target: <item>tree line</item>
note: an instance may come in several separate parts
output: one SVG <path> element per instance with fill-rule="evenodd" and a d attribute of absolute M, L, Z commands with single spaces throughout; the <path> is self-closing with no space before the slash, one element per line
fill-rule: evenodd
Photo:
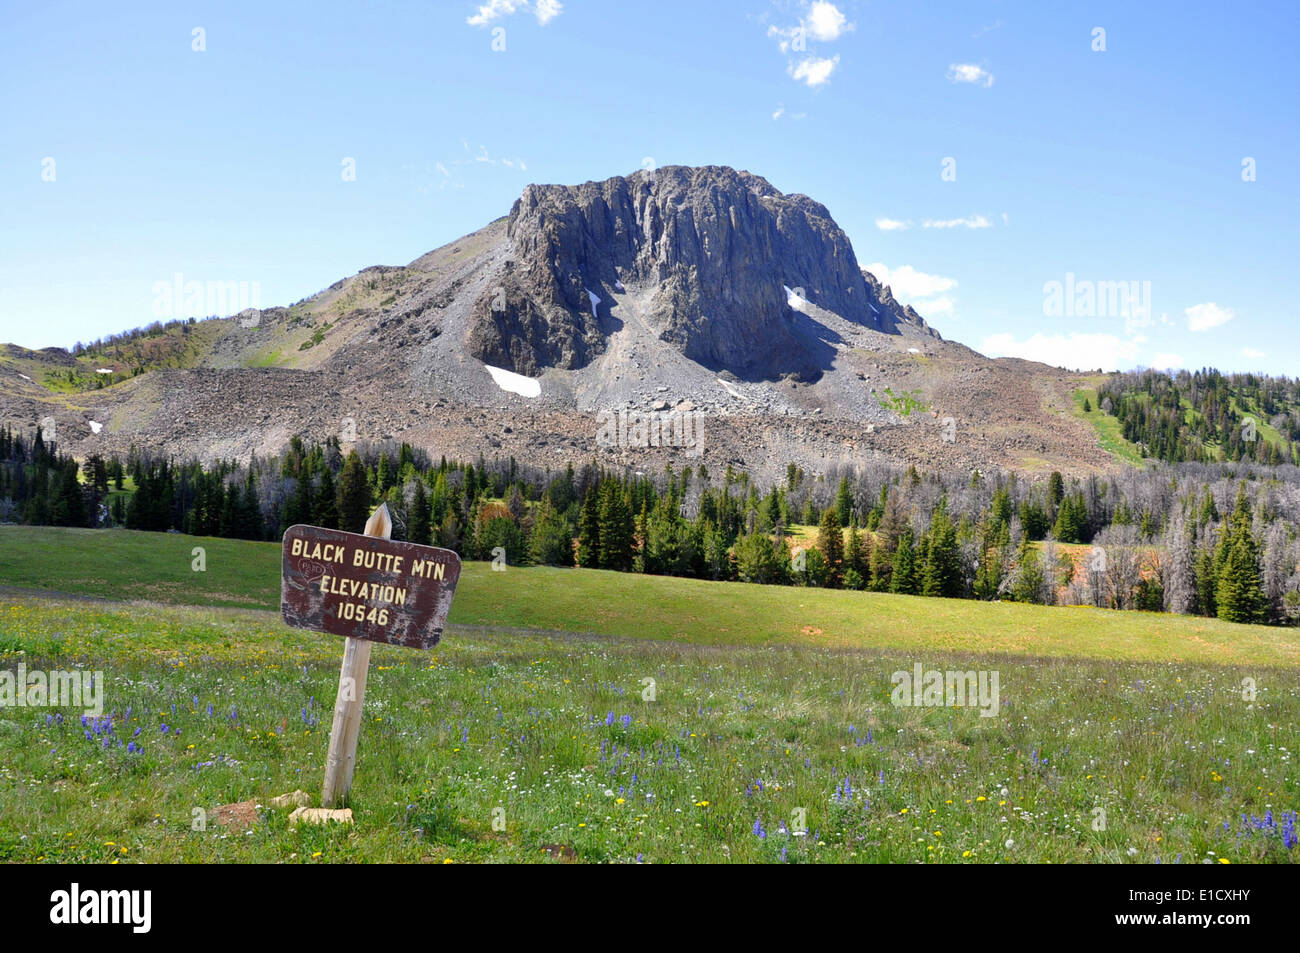
<path fill-rule="evenodd" d="M 1140 447 L 1144 454 L 1167 462 L 1251 461 L 1265 465 L 1300 463 L 1300 382 L 1289 378 L 1246 374 L 1225 375 L 1213 369 L 1172 373 L 1151 370 L 1113 374 L 1097 392 L 1100 409 L 1116 418 L 1126 439 Z"/>
<path fill-rule="evenodd" d="M 1293 624 L 1300 615 L 1300 470 L 1293 466 L 1264 468 L 1245 463 L 1188 463 L 1101 475 L 1029 479 L 1009 473 L 928 473 L 884 463 L 812 474 L 790 463 L 782 480 L 765 485 L 730 467 L 715 475 L 704 466 L 667 467 L 661 474 L 618 472 L 593 464 L 546 471 L 508 459 L 436 462 L 425 451 L 390 441 L 343 448 L 335 438 L 309 446 L 296 436 L 282 453 L 245 462 L 182 462 L 146 452 L 76 462 L 45 443 L 39 431 L 28 439 L 0 427 L 0 520 L 44 524 L 111 527 L 276 541 L 291 524 L 303 523 L 360 532 L 374 507 L 386 501 L 395 520 L 394 537 L 451 549 L 468 558 L 775 584 L 814 586 L 933 596 L 1192 613 L 1243 622 Z"/>

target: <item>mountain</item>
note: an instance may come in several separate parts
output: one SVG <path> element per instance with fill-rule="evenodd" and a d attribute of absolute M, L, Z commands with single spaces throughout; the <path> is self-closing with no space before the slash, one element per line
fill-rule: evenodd
<path fill-rule="evenodd" d="M 579 369 L 604 352 L 620 324 L 609 303 L 624 299 L 641 323 L 675 350 L 712 371 L 727 370 L 745 379 L 770 379 L 790 372 L 815 379 L 823 367 L 824 352 L 799 334 L 788 290 L 799 289 L 806 300 L 864 327 L 893 334 L 900 322 L 924 329 L 913 313 L 906 317 L 879 283 L 860 269 L 850 243 L 824 206 L 803 195 L 783 195 L 761 177 L 724 167 L 672 167 L 577 186 L 529 186 L 512 209 L 505 227 L 511 255 L 502 268 L 499 285 L 487 289 L 474 301 L 469 353 L 487 363 L 534 376 L 546 367 Z"/>
<path fill-rule="evenodd" d="M 692 413 L 704 422 L 704 463 L 776 475 L 792 460 L 814 473 L 832 463 L 904 460 L 932 466 L 1097 471 L 1116 465 L 1075 405 L 1074 393 L 1094 379 L 1019 360 L 991 360 L 941 336 L 859 264 L 853 247 L 826 207 L 804 195 L 786 194 L 750 172 L 714 166 L 662 168 L 575 186 L 529 185 L 507 215 L 404 266 L 371 266 L 294 305 L 247 311 L 232 318 L 160 323 L 69 351 L 0 349 L 0 417 L 23 428 L 53 416 L 61 443 L 77 454 L 141 448 L 213 459 L 276 451 L 296 433 L 315 440 L 338 434 L 356 442 L 402 440 L 447 457 L 510 455 L 548 465 L 592 460 L 647 470 L 684 458 L 680 447 L 603 446 L 601 423 L 620 411 Z"/>

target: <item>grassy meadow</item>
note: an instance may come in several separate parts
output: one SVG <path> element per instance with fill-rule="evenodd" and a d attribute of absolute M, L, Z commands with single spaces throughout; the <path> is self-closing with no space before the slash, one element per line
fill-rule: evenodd
<path fill-rule="evenodd" d="M 13 862 L 682 862 L 1293 862 L 1299 789 L 1294 764 L 1300 696 L 1296 632 L 1166 616 L 702 582 L 589 571 L 466 565 L 445 640 L 429 654 L 377 645 L 373 653 L 349 825 L 292 827 L 270 798 L 298 789 L 318 798 L 341 651 L 340 639 L 286 628 L 278 618 L 279 546 L 156 534 L 2 527 L 1 536 L 0 668 L 101 670 L 105 712 L 82 723 L 81 710 L 0 706 L 0 859 Z M 971 707 L 899 707 L 891 704 L 891 674 L 920 663 L 927 669 L 997 672 L 1001 707 L 992 718 Z M 259 806 L 252 826 L 222 825 L 208 809 L 251 799 Z M 205 547 L 206 572 L 191 569 L 193 546 Z"/>

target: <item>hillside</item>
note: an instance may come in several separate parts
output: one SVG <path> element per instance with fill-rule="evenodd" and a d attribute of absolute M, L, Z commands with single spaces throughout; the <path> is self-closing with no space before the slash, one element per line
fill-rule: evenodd
<path fill-rule="evenodd" d="M 893 461 L 942 468 L 1096 473 L 1117 465 L 1073 408 L 1072 394 L 1087 378 L 1030 362 L 988 359 L 940 335 L 861 266 L 828 208 L 805 196 L 781 193 L 762 177 L 722 167 L 673 167 L 576 186 L 530 186 L 506 217 L 400 267 L 372 266 L 298 303 L 190 324 L 186 319 L 93 343 L 78 353 L 9 347 L 0 357 L 0 418 L 22 430 L 53 417 L 62 448 L 80 456 L 139 448 L 211 460 L 277 452 L 292 435 L 353 441 L 404 440 L 439 457 L 515 456 L 553 465 L 590 460 L 647 471 L 682 457 L 681 447 L 600 446 L 600 414 L 682 412 L 704 421 L 703 462 L 777 477 L 791 461 L 814 473 L 836 464 Z"/>
<path fill-rule="evenodd" d="M 1249 374 L 1224 375 L 1211 368 L 1194 372 L 1181 371 L 1174 375 L 1152 371 L 1113 375 L 1096 391 L 1097 409 L 1114 419 L 1123 438 L 1151 457 L 1171 462 L 1254 461 L 1269 465 L 1300 462 L 1300 381 Z"/>
<path fill-rule="evenodd" d="M 711 645 L 756 646 L 798 645 L 843 649 L 891 648 L 918 651 L 967 651 L 1036 657 L 1294 666 L 1300 659 L 1300 642 L 1294 630 L 1238 625 L 1213 619 L 1137 612 L 979 602 L 886 594 L 703 581 L 592 570 L 527 567 L 494 574 L 488 563 L 466 561 L 450 618 L 452 626 L 483 626 L 608 635 Z M 281 547 L 276 544 L 162 534 L 0 526 L 0 586 L 95 598 L 278 611 Z M 191 569 L 193 546 L 205 548 L 206 572 Z"/>

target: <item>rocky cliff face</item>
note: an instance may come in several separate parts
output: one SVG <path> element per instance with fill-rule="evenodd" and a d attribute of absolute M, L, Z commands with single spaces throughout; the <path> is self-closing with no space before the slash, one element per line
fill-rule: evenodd
<path fill-rule="evenodd" d="M 895 333 L 913 336 L 921 336 L 942 340 L 941 335 L 927 324 L 924 318 L 909 305 L 902 305 L 895 299 L 889 286 L 884 286 L 874 275 L 864 270 L 863 274 L 872 308 L 881 323 L 879 329 L 887 333 Z"/>
<path fill-rule="evenodd" d="M 603 352 L 609 335 L 625 320 L 638 320 L 687 357 L 713 370 L 728 370 L 743 378 L 772 378 L 788 373 L 819 373 L 823 350 L 800 334 L 799 317 L 788 302 L 787 289 L 800 289 L 808 302 L 871 329 L 898 334 L 900 324 L 926 328 L 919 315 L 902 308 L 860 269 L 850 243 L 824 206 L 803 195 L 784 195 L 759 176 L 725 167 L 670 167 L 576 186 L 530 185 L 513 207 L 507 225 L 512 254 L 497 283 L 473 302 L 468 342 L 469 352 L 485 362 L 531 375 L 548 366 L 578 369 Z"/>

